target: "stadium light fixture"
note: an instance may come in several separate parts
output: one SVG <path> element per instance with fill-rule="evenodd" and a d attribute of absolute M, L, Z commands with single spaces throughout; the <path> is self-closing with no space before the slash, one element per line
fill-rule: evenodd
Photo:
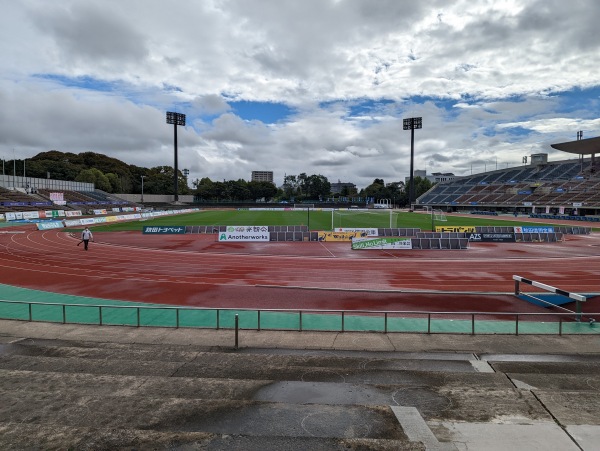
<path fill-rule="evenodd" d="M 413 212 L 413 203 L 415 195 L 414 182 L 414 129 L 422 129 L 422 117 L 415 117 L 403 119 L 403 130 L 411 130 L 411 150 L 410 169 L 409 192 L 409 211 Z"/>
<path fill-rule="evenodd" d="M 177 125 L 186 126 L 186 115 L 184 114 L 173 112 L 166 112 L 166 124 L 173 124 L 174 128 L 174 202 L 178 202 L 178 163 L 177 140 Z"/>
<path fill-rule="evenodd" d="M 141 200 L 142 206 L 143 208 L 144 198 L 144 178 L 147 176 L 141 175 Z"/>

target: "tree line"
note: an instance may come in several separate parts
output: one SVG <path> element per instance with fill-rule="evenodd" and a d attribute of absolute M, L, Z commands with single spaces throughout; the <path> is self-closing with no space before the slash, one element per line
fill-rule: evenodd
<path fill-rule="evenodd" d="M 5 174 L 38 178 L 45 178 L 92 183 L 98 189 L 111 193 L 120 193 L 141 194 L 143 177 L 143 194 L 174 194 L 174 176 L 173 167 L 163 166 L 145 168 L 127 164 L 115 158 L 92 152 L 85 152 L 78 154 L 50 150 L 26 160 L 2 161 Z M 370 185 L 359 191 L 347 187 L 343 188 L 341 193 L 331 194 L 331 184 L 325 176 L 317 174 L 286 175 L 280 188 L 269 182 L 246 181 L 242 179 L 235 180 L 213 181 L 209 178 L 197 179 L 191 183 L 191 188 L 182 172 L 178 170 L 178 194 L 193 194 L 198 202 L 285 201 L 296 203 L 307 202 L 315 203 L 326 200 L 344 198 L 347 202 L 360 203 L 354 199 L 387 199 L 396 205 L 403 206 L 408 205 L 408 187 L 403 181 L 386 183 L 377 177 Z M 430 189 L 433 185 L 427 178 L 415 177 L 415 199 Z"/>

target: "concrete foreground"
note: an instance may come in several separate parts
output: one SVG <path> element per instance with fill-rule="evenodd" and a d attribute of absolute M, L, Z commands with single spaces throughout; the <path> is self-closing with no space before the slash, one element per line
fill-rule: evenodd
<path fill-rule="evenodd" d="M 494 336 L 310 332 L 240 331 L 236 350 L 234 331 L 68 325 L 0 320 L 0 449 L 112 449 L 261 450 L 600 450 L 600 336 Z"/>

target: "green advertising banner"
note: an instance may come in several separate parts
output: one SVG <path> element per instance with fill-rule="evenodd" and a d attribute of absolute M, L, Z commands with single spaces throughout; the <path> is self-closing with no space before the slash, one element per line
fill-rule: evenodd
<path fill-rule="evenodd" d="M 382 237 L 376 237 L 372 238 L 354 238 L 352 241 L 351 249 L 355 250 L 356 249 L 412 249 L 412 242 L 411 238 Z"/>

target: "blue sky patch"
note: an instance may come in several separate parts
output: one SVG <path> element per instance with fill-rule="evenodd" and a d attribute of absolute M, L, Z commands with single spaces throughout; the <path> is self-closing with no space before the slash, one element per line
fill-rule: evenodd
<path fill-rule="evenodd" d="M 257 120 L 267 124 L 275 123 L 285 121 L 286 118 L 293 114 L 295 110 L 282 103 L 247 101 L 237 101 L 233 102 L 228 102 L 234 113 L 243 119 L 248 121 Z"/>
<path fill-rule="evenodd" d="M 34 74 L 33 77 L 54 82 L 66 87 L 71 87 L 102 92 L 110 92 L 118 90 L 117 88 L 123 86 L 119 83 L 102 80 L 87 76 L 77 77 L 70 77 L 54 74 Z"/>

